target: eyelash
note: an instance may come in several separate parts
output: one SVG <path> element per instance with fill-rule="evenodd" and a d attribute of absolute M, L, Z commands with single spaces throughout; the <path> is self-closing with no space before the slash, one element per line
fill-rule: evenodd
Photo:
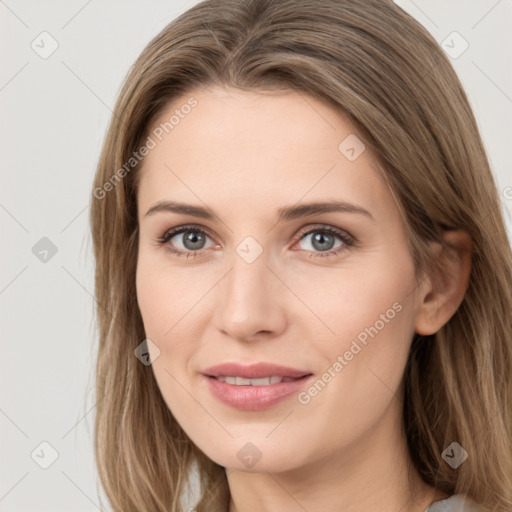
<path fill-rule="evenodd" d="M 320 225 L 311 229 L 299 231 L 299 241 L 302 240 L 305 236 L 316 232 L 332 235 L 338 237 L 343 243 L 340 247 L 326 251 L 321 252 L 313 251 L 306 251 L 309 257 L 315 258 L 320 257 L 334 257 L 351 247 L 356 245 L 356 239 L 347 233 L 327 225 Z M 156 239 L 157 246 L 164 246 L 167 251 L 179 257 L 185 256 L 187 258 L 191 256 L 194 258 L 207 249 L 195 251 L 184 251 L 174 248 L 167 244 L 173 237 L 181 233 L 189 231 L 202 234 L 211 238 L 206 231 L 194 225 L 185 225 L 169 230 L 162 236 Z"/>

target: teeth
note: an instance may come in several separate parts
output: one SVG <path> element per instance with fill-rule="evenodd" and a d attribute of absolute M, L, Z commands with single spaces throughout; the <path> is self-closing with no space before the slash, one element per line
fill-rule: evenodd
<path fill-rule="evenodd" d="M 245 378 L 237 376 L 219 376 L 215 378 L 222 382 L 234 385 L 249 386 L 261 386 L 266 385 L 277 384 L 281 382 L 289 382 L 297 379 L 287 377 L 275 376 L 260 378 L 253 379 Z"/>

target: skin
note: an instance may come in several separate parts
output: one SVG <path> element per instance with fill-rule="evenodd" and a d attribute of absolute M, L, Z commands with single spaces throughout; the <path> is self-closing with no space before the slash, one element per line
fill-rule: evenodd
<path fill-rule="evenodd" d="M 410 462 L 401 421 L 402 395 L 400 384 L 414 333 L 433 334 L 455 313 L 463 298 L 469 280 L 471 239 L 462 231 L 446 234 L 457 258 L 439 250 L 447 276 L 430 275 L 417 284 L 401 213 L 370 149 L 351 162 L 337 148 L 346 137 L 358 133 L 344 116 L 312 97 L 288 91 L 266 94 L 215 87 L 187 94 L 173 102 L 154 126 L 165 120 L 192 96 L 199 104 L 145 157 L 137 198 L 140 233 L 137 273 L 137 297 L 147 335 L 161 352 L 151 365 L 163 398 L 185 432 L 208 457 L 226 468 L 232 498 L 229 512 L 311 511 L 390 512 L 404 511 L 423 512 L 430 503 L 448 496 L 423 483 L 416 471 L 411 469 L 412 489 L 408 486 L 407 469 Z M 307 370 L 320 377 L 350 346 L 356 336 L 377 321 L 397 301 L 402 308 L 307 405 L 300 404 L 295 395 L 263 411 L 239 411 L 218 401 L 210 392 L 200 371 L 227 360 L 245 363 L 265 361 Z M 285 206 L 327 200 L 344 200 L 368 210 L 374 219 L 356 213 L 332 212 L 277 222 L 277 209 Z M 324 224 L 351 234 L 358 242 L 336 255 L 325 257 L 312 238 Z M 204 229 L 208 235 L 195 258 L 171 254 L 166 246 L 193 253 L 181 232 L 161 247 L 155 241 L 171 229 L 190 224 Z M 165 199 L 211 208 L 217 216 L 211 220 L 166 211 L 145 215 L 152 206 Z M 253 263 L 247 263 L 235 250 L 248 235 L 255 239 L 263 251 Z M 250 469 L 236 455 L 250 441 L 262 455 Z M 343 243 L 336 235 L 327 249 L 335 250 Z"/>

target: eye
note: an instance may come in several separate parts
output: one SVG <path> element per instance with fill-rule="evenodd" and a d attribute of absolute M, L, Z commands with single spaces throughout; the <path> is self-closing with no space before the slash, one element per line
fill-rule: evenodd
<path fill-rule="evenodd" d="M 325 225 L 321 225 L 313 229 L 307 231 L 303 230 L 299 233 L 300 238 L 297 243 L 298 244 L 311 237 L 308 244 L 311 248 L 306 247 L 301 249 L 307 252 L 309 257 L 321 257 L 334 256 L 346 250 L 350 247 L 356 245 L 356 241 L 353 236 L 342 230 Z M 158 246 L 164 246 L 166 250 L 180 257 L 195 257 L 200 254 L 209 247 L 205 246 L 206 240 L 210 238 L 206 231 L 196 226 L 181 226 L 167 231 L 164 235 L 156 240 Z M 337 238 L 341 242 L 336 246 L 334 246 Z M 213 244 L 213 247 L 219 248 L 221 246 Z M 176 238 L 175 242 L 171 241 Z"/>
<path fill-rule="evenodd" d="M 195 257 L 205 249 L 205 242 L 207 238 L 210 238 L 205 231 L 195 226 L 182 226 L 168 231 L 161 237 L 157 239 L 157 244 L 161 246 L 165 246 L 166 250 L 178 256 Z M 175 242 L 171 243 L 172 238 L 176 238 L 178 243 L 178 248 Z M 184 248 L 179 247 L 180 242 Z"/>
<path fill-rule="evenodd" d="M 351 247 L 355 245 L 356 241 L 354 237 L 343 231 L 326 225 L 322 225 L 310 230 L 306 232 L 302 231 L 300 240 L 296 243 L 300 244 L 302 241 L 310 239 L 306 245 L 313 249 L 313 254 L 307 246 L 305 250 L 309 252 L 308 256 L 313 257 L 322 257 L 335 256 Z M 341 240 L 339 244 L 335 247 L 335 239 Z"/>

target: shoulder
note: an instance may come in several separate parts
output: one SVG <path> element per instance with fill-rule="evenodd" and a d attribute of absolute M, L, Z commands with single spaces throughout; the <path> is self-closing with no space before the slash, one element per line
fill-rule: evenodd
<path fill-rule="evenodd" d="M 432 503 L 424 512 L 481 512 L 482 510 L 475 502 L 465 495 L 457 494 L 445 499 Z"/>

